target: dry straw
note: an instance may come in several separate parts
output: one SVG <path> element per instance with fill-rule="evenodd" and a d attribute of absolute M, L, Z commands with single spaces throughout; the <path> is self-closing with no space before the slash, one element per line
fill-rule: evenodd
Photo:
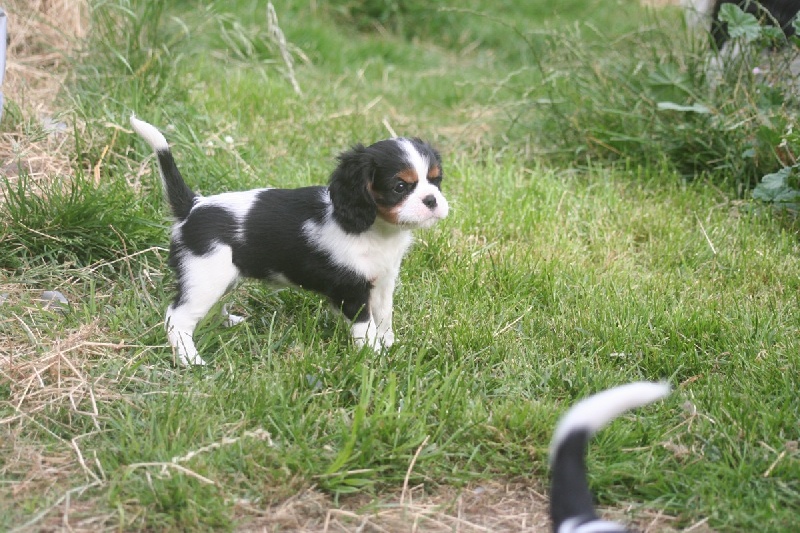
<path fill-rule="evenodd" d="M 3 5 L 8 17 L 8 32 L 9 40 L 6 78 L 4 84 L 4 92 L 7 98 L 14 101 L 23 109 L 51 113 L 53 104 L 67 74 L 67 59 L 75 46 L 86 34 L 87 8 L 85 0 L 4 0 Z"/>
<path fill-rule="evenodd" d="M 87 31 L 88 8 L 86 0 L 4 0 L 3 4 L 8 20 L 8 39 L 6 73 L 3 85 L 6 110 L 0 129 L 0 174 L 13 184 L 18 176 L 27 174 L 33 187 L 57 176 L 71 176 L 71 158 L 73 143 L 68 132 L 46 131 L 59 122 L 52 117 L 56 111 L 54 107 L 68 73 L 69 59 Z M 25 135 L 26 131 L 41 129 L 45 135 Z M 8 111 L 12 106 L 20 111 L 15 119 Z M 4 195 L 0 194 L 0 203 Z"/>
<path fill-rule="evenodd" d="M 97 403 L 117 396 L 117 391 L 90 377 L 87 365 L 97 348 L 89 346 L 96 333 L 94 324 L 88 324 L 50 344 L 25 312 L 4 303 L 6 309 L 0 313 L 4 331 L 10 336 L 0 335 L 0 380 L 9 386 L 9 397 L 0 420 L 0 452 L 5 457 L 0 477 L 19 480 L 7 487 L 11 496 L 28 493 L 46 494 L 55 488 L 68 483 L 67 479 L 82 472 L 94 483 L 99 471 L 92 458 L 81 452 L 80 438 L 63 441 L 61 446 L 48 447 L 29 441 L 26 435 L 38 431 L 48 432 L 47 416 L 55 410 L 68 409 L 76 416 L 97 422 Z M 0 124 L 0 205 L 4 200 L 4 187 L 15 184 L 20 175 L 27 175 L 34 190 L 48 179 L 71 174 L 72 141 L 67 134 L 30 135 L 31 130 L 45 129 L 56 110 L 54 106 L 68 73 L 69 57 L 86 32 L 87 6 L 85 0 L 1 0 L 7 16 L 8 44 L 3 90 L 6 111 Z M 14 291 L 6 288 L 0 281 L 0 293 Z M 0 219 L 0 233 L 5 230 Z M 33 305 L 30 312 L 40 312 Z"/>

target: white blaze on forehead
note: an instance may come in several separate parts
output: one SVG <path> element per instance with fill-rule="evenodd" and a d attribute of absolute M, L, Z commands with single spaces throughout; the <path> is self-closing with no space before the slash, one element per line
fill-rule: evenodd
<path fill-rule="evenodd" d="M 412 191 L 398 207 L 396 219 L 399 224 L 424 228 L 432 226 L 436 221 L 446 217 L 449 210 L 448 202 L 442 194 L 438 186 L 431 182 L 428 175 L 432 165 L 438 164 L 436 160 L 431 161 L 429 155 L 420 153 L 412 141 L 406 138 L 395 138 L 396 141 L 403 152 L 405 162 L 416 176 L 417 181 Z M 431 199 L 436 201 L 431 205 Z"/>
<path fill-rule="evenodd" d="M 418 178 L 419 182 L 423 182 L 427 180 L 428 171 L 431 163 L 426 156 L 424 156 L 418 151 L 410 140 L 405 138 L 398 138 L 397 141 L 406 156 L 406 160 L 416 173 Z"/>

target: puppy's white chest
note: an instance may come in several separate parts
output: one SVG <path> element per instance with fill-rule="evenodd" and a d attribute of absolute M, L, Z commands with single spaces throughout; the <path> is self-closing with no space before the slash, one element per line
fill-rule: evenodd
<path fill-rule="evenodd" d="M 314 246 L 327 252 L 334 263 L 340 266 L 354 271 L 373 281 L 387 277 L 394 279 L 398 274 L 401 262 L 412 241 L 411 233 L 407 231 L 386 232 L 376 227 L 371 228 L 365 232 L 355 235 L 346 233 L 336 225 L 328 223 L 319 224 L 309 221 L 304 228 L 305 235 Z"/>

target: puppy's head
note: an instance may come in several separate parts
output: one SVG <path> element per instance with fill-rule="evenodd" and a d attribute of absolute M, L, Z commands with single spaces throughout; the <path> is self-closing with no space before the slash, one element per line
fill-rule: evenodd
<path fill-rule="evenodd" d="M 448 202 L 442 194 L 440 187 L 443 176 L 440 156 L 434 148 L 419 139 L 395 138 L 381 141 L 367 147 L 359 144 L 339 156 L 339 164 L 331 176 L 329 188 L 334 218 L 347 233 L 360 233 L 367 230 L 378 218 L 394 226 L 412 229 L 430 227 L 437 221 L 447 216 L 449 209 Z"/>

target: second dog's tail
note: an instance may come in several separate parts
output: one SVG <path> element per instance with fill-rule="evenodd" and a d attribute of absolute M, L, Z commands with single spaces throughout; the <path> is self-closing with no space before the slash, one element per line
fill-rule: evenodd
<path fill-rule="evenodd" d="M 158 159 L 160 173 L 169 205 L 174 217 L 179 221 L 184 220 L 188 215 L 198 195 L 188 187 L 177 167 L 166 139 L 154 126 L 138 119 L 132 114 L 130 118 L 131 126 L 153 149 Z"/>
<path fill-rule="evenodd" d="M 596 432 L 622 413 L 630 409 L 648 404 L 667 395 L 671 389 L 667 383 L 635 382 L 600 392 L 581 401 L 572 407 L 560 421 L 554 433 L 550 449 L 551 483 L 551 515 L 554 533 L 584 533 L 602 532 L 607 533 L 628 531 L 624 526 L 600 520 L 595 512 L 587 481 L 585 458 L 589 438 Z"/>

